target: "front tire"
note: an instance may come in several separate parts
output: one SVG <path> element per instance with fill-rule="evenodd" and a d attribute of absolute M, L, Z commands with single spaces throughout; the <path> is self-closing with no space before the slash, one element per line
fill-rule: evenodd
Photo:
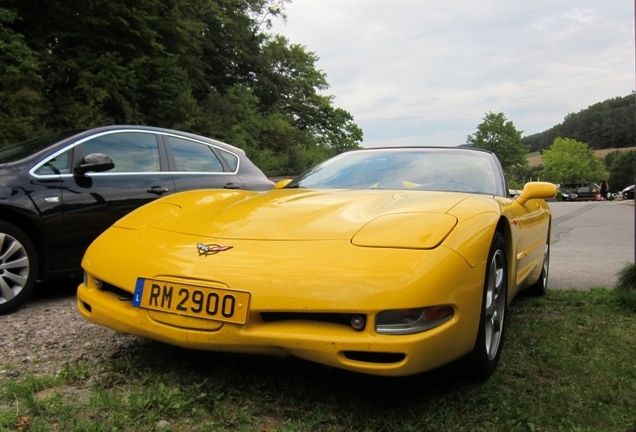
<path fill-rule="evenodd" d="M 499 361 L 503 340 L 504 332 L 505 316 L 507 309 L 507 259 L 505 242 L 501 233 L 496 232 L 491 245 L 488 257 L 482 301 L 480 322 L 475 346 L 466 358 L 466 371 L 469 377 L 475 379 L 486 379 L 494 372 Z"/>
<path fill-rule="evenodd" d="M 29 297 L 35 286 L 38 273 L 38 262 L 35 247 L 27 235 L 17 227 L 4 221 L 0 221 L 0 315 L 8 313 L 16 309 Z"/>

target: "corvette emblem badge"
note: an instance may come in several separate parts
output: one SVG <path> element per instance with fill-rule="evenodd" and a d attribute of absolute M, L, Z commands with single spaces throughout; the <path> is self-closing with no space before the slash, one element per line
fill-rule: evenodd
<path fill-rule="evenodd" d="M 224 246 L 216 244 L 211 244 L 205 245 L 198 242 L 197 247 L 199 256 L 205 256 L 217 254 L 217 253 L 231 249 L 234 246 Z"/>

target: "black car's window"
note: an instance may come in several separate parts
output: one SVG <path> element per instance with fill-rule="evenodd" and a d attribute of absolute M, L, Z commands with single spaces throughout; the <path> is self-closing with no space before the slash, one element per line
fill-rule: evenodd
<path fill-rule="evenodd" d="M 71 172 L 72 156 L 73 148 L 69 148 L 63 152 L 54 156 L 38 167 L 33 173 L 40 176 L 52 175 L 67 174 Z"/>
<path fill-rule="evenodd" d="M 222 157 L 225 161 L 232 171 L 236 171 L 238 166 L 238 162 L 239 160 L 237 156 L 229 152 L 220 149 L 218 150 Z"/>
<path fill-rule="evenodd" d="M 211 147 L 205 144 L 172 136 L 167 136 L 169 141 L 176 165 L 175 170 L 178 172 L 224 172 L 222 164 L 213 151 Z"/>
<path fill-rule="evenodd" d="M 115 168 L 107 172 L 160 172 L 159 152 L 156 135 L 153 133 L 135 132 L 121 132 L 101 135 L 90 139 L 80 144 L 81 148 L 81 154 L 85 156 L 92 153 L 100 153 L 105 154 L 111 157 L 115 163 Z"/>

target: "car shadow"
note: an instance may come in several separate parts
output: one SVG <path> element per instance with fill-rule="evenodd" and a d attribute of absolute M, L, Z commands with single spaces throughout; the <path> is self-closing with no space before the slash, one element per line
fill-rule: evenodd
<path fill-rule="evenodd" d="M 400 409 L 421 404 L 427 398 L 459 391 L 464 388 L 480 387 L 484 382 L 466 379 L 462 373 L 461 361 L 418 375 L 405 377 L 381 377 L 351 372 L 314 363 L 293 357 L 276 357 L 189 350 L 143 339 L 139 339 L 109 358 L 110 367 L 128 377 L 171 376 L 175 381 L 204 387 L 211 393 L 231 394 L 237 389 L 260 393 L 265 391 L 285 398 L 289 404 L 302 404 L 322 403 L 339 410 L 354 402 L 384 409 Z"/>
<path fill-rule="evenodd" d="M 76 295 L 77 287 L 81 282 L 81 278 L 66 278 L 48 282 L 39 282 L 37 283 L 33 292 L 27 301 L 28 303 L 36 302 L 40 302 L 55 299 L 63 299 L 73 297 Z"/>

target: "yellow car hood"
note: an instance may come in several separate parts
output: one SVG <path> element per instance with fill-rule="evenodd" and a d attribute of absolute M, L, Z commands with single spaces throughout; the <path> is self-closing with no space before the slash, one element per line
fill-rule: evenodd
<path fill-rule="evenodd" d="M 149 225 L 153 228 L 197 236 L 218 239 L 264 240 L 324 240 L 353 239 L 353 243 L 362 246 L 371 246 L 428 248 L 437 246 L 448 234 L 457 223 L 457 218 L 446 213 L 459 202 L 467 198 L 470 194 L 437 192 L 370 190 L 320 190 L 282 189 L 261 193 L 238 191 L 196 191 L 177 194 L 164 198 L 142 208 L 119 221 L 116 226 L 133 229 Z M 415 236 L 412 228 L 422 231 Z"/>

